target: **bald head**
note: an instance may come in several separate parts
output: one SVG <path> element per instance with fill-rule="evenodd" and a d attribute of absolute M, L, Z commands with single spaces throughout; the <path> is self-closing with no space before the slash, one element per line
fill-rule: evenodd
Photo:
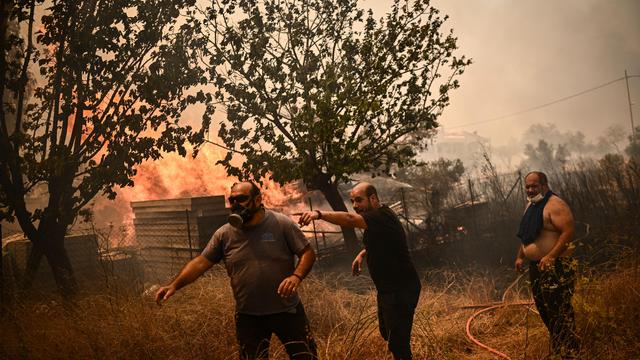
<path fill-rule="evenodd" d="M 372 195 L 376 195 L 377 197 L 377 191 L 375 187 L 369 183 L 367 182 L 360 182 L 353 188 L 352 192 L 355 192 L 362 193 L 367 197 L 371 196 Z"/>
<path fill-rule="evenodd" d="M 532 181 L 536 181 L 541 185 L 548 185 L 548 179 L 546 175 L 546 174 L 540 171 L 531 171 L 525 176 L 525 180 L 530 177 L 533 177 Z"/>
<path fill-rule="evenodd" d="M 381 207 L 378 196 L 377 191 L 374 186 L 369 183 L 365 182 L 359 182 L 352 190 L 350 196 L 352 204 L 354 209 L 357 213 L 360 213 Z"/>
<path fill-rule="evenodd" d="M 547 177 L 543 172 L 536 171 L 532 171 L 525 176 L 525 189 L 528 197 L 530 201 L 538 201 L 534 199 L 539 199 L 540 196 L 544 196 L 549 189 Z"/>
<path fill-rule="evenodd" d="M 254 182 L 248 181 L 244 181 L 242 182 L 234 183 L 231 187 L 232 192 L 235 192 L 250 195 L 252 198 L 257 196 L 261 194 L 261 192 L 259 188 Z"/>

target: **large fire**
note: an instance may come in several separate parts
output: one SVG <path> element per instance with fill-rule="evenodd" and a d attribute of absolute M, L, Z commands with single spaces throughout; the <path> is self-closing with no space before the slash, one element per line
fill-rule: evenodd
<path fill-rule="evenodd" d="M 95 215 L 104 222 L 117 222 L 130 223 L 133 215 L 129 203 L 133 201 L 154 200 L 200 196 L 221 195 L 228 197 L 232 183 L 238 182 L 237 178 L 228 176 L 221 165 L 216 165 L 217 161 L 225 156 L 225 151 L 213 146 L 203 147 L 196 159 L 190 156 L 182 157 L 174 153 L 166 154 L 162 159 L 155 161 L 148 161 L 140 165 L 137 169 L 137 175 L 133 178 L 135 186 L 119 189 L 117 198 L 113 201 L 101 198 L 95 203 L 93 210 Z M 307 210 L 311 207 L 327 208 L 321 194 L 307 193 L 302 182 L 293 182 L 282 186 L 271 179 L 262 179 L 261 188 L 264 206 L 291 215 Z"/>
<path fill-rule="evenodd" d="M 133 179 L 135 186 L 117 189 L 117 196 L 114 201 L 99 196 L 91 203 L 94 225 L 98 227 L 132 227 L 133 213 L 130 205 L 132 201 L 154 200 L 200 196 L 221 195 L 228 196 L 232 184 L 239 180 L 227 175 L 224 168 L 215 163 L 226 155 L 226 150 L 210 145 L 201 149 L 197 158 L 180 156 L 174 153 L 166 154 L 159 160 L 145 162 L 136 168 L 137 172 Z M 263 179 L 260 185 L 265 207 L 285 213 L 297 219 L 296 215 L 311 208 L 330 209 L 319 192 L 307 192 L 302 182 L 294 182 L 282 186 L 271 179 Z M 92 108 L 92 110 L 83 110 L 82 117 L 88 119 L 94 115 L 103 115 L 105 111 L 110 112 L 116 111 L 104 101 L 97 104 L 86 104 L 86 108 Z M 67 137 L 70 137 L 76 125 L 76 112 L 72 111 L 67 117 L 66 128 Z M 93 128 L 90 121 L 83 122 L 83 128 L 80 134 L 82 142 Z M 116 94 L 113 98 L 108 96 L 103 99 L 110 99 L 111 104 L 119 103 L 120 95 Z M 52 54 L 56 52 L 57 48 L 54 43 L 45 50 Z M 71 101 L 80 101 L 74 89 Z M 43 33 L 47 30 L 40 24 L 37 33 Z M 107 148 L 104 148 L 96 156 L 97 161 Z M 51 56 L 49 66 L 54 66 L 55 58 Z M 318 222 L 317 227 L 332 227 Z M 152 133 L 154 131 L 148 130 L 144 134 Z M 130 111 L 136 111 L 137 105 Z"/>
<path fill-rule="evenodd" d="M 118 245 L 131 245 L 133 241 L 133 213 L 130 205 L 131 201 L 155 200 L 188 197 L 218 195 L 228 196 L 232 184 L 239 180 L 228 176 L 222 166 L 215 163 L 225 155 L 224 150 L 211 146 L 203 148 L 195 159 L 190 156 L 182 157 L 176 154 L 166 154 L 162 159 L 155 161 L 147 161 L 138 167 L 133 187 L 119 189 L 117 198 L 113 201 L 100 197 L 93 205 L 94 218 L 98 227 L 121 227 L 127 234 L 127 240 L 118 240 Z M 298 214 L 311 208 L 325 210 L 331 210 L 320 191 L 307 192 L 302 182 L 293 182 L 282 186 L 270 179 L 263 179 L 260 186 L 265 207 L 290 215 L 295 222 Z M 307 237 L 314 238 L 318 237 L 317 241 L 323 242 L 323 233 L 330 238 L 340 235 L 334 234 L 340 228 L 321 221 L 302 229 Z M 312 229 L 320 232 L 315 236 Z"/>

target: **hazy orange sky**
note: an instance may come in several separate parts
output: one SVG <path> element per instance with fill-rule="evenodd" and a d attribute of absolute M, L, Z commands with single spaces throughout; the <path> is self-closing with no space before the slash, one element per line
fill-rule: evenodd
<path fill-rule="evenodd" d="M 590 138 L 594 138 L 611 125 L 620 124 L 630 132 L 629 110 L 625 82 L 620 81 L 598 90 L 540 110 L 484 124 L 461 127 L 456 126 L 510 114 L 574 94 L 624 76 L 625 69 L 631 74 L 640 75 L 640 0 L 435 0 L 432 4 L 450 17 L 449 24 L 457 35 L 462 53 L 474 59 L 474 63 L 461 78 L 462 87 L 454 92 L 451 103 L 441 119 L 444 129 L 475 131 L 492 139 L 493 144 L 500 145 L 520 136 L 522 131 L 534 123 L 555 123 L 560 130 L 582 131 Z M 640 126 L 640 77 L 629 79 L 636 126 Z M 365 8 L 372 7 L 377 15 L 381 15 L 394 3 L 390 0 L 369 0 L 361 3 Z"/>
<path fill-rule="evenodd" d="M 584 91 L 622 77 L 626 68 L 630 75 L 640 75 L 640 0 L 433 0 L 432 4 L 450 17 L 447 23 L 458 38 L 460 53 L 472 58 L 474 62 L 460 79 L 462 86 L 451 94 L 451 104 L 440 119 L 443 131 L 476 131 L 492 140 L 493 145 L 503 145 L 520 138 L 524 130 L 534 123 L 554 123 L 562 132 L 579 130 L 587 135 L 587 140 L 593 140 L 611 125 L 619 124 L 630 133 L 629 109 L 625 81 L 619 81 L 600 89 L 558 104 L 520 115 L 477 125 L 461 126 L 517 112 Z M 640 126 L 640 76 L 629 81 L 636 126 Z M 376 18 L 383 16 L 393 4 L 393 0 L 367 0 L 359 2 L 362 8 L 373 9 Z M 193 108 L 186 116 L 194 125 L 198 123 L 200 110 Z M 217 120 L 212 125 L 212 135 L 217 133 Z"/>

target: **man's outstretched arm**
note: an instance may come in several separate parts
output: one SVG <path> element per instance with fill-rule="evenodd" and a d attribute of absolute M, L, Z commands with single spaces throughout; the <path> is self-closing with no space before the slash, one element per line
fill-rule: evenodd
<path fill-rule="evenodd" d="M 303 225 L 307 225 L 314 220 L 323 220 L 336 225 L 355 228 L 367 229 L 367 225 L 363 217 L 359 214 L 339 211 L 321 211 L 315 210 L 304 212 L 300 217 L 299 224 Z"/>
<path fill-rule="evenodd" d="M 193 282 L 213 266 L 213 263 L 203 256 L 199 255 L 186 264 L 175 279 L 169 284 L 160 288 L 156 293 L 155 299 L 159 306 L 164 301 L 168 300 L 179 289 Z"/>

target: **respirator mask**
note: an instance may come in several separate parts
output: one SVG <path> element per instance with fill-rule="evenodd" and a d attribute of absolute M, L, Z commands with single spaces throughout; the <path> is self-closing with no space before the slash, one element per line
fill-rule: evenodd
<path fill-rule="evenodd" d="M 249 222 L 257 211 L 250 208 L 244 206 L 240 204 L 250 199 L 250 195 L 239 195 L 234 197 L 230 197 L 229 200 L 232 205 L 231 208 L 231 213 L 228 217 L 228 223 L 237 228 L 241 228 L 245 222 Z"/>
<path fill-rule="evenodd" d="M 533 204 L 535 204 L 539 202 L 544 199 L 544 195 L 542 193 L 538 193 L 538 194 L 532 197 L 528 197 L 528 201 Z"/>

